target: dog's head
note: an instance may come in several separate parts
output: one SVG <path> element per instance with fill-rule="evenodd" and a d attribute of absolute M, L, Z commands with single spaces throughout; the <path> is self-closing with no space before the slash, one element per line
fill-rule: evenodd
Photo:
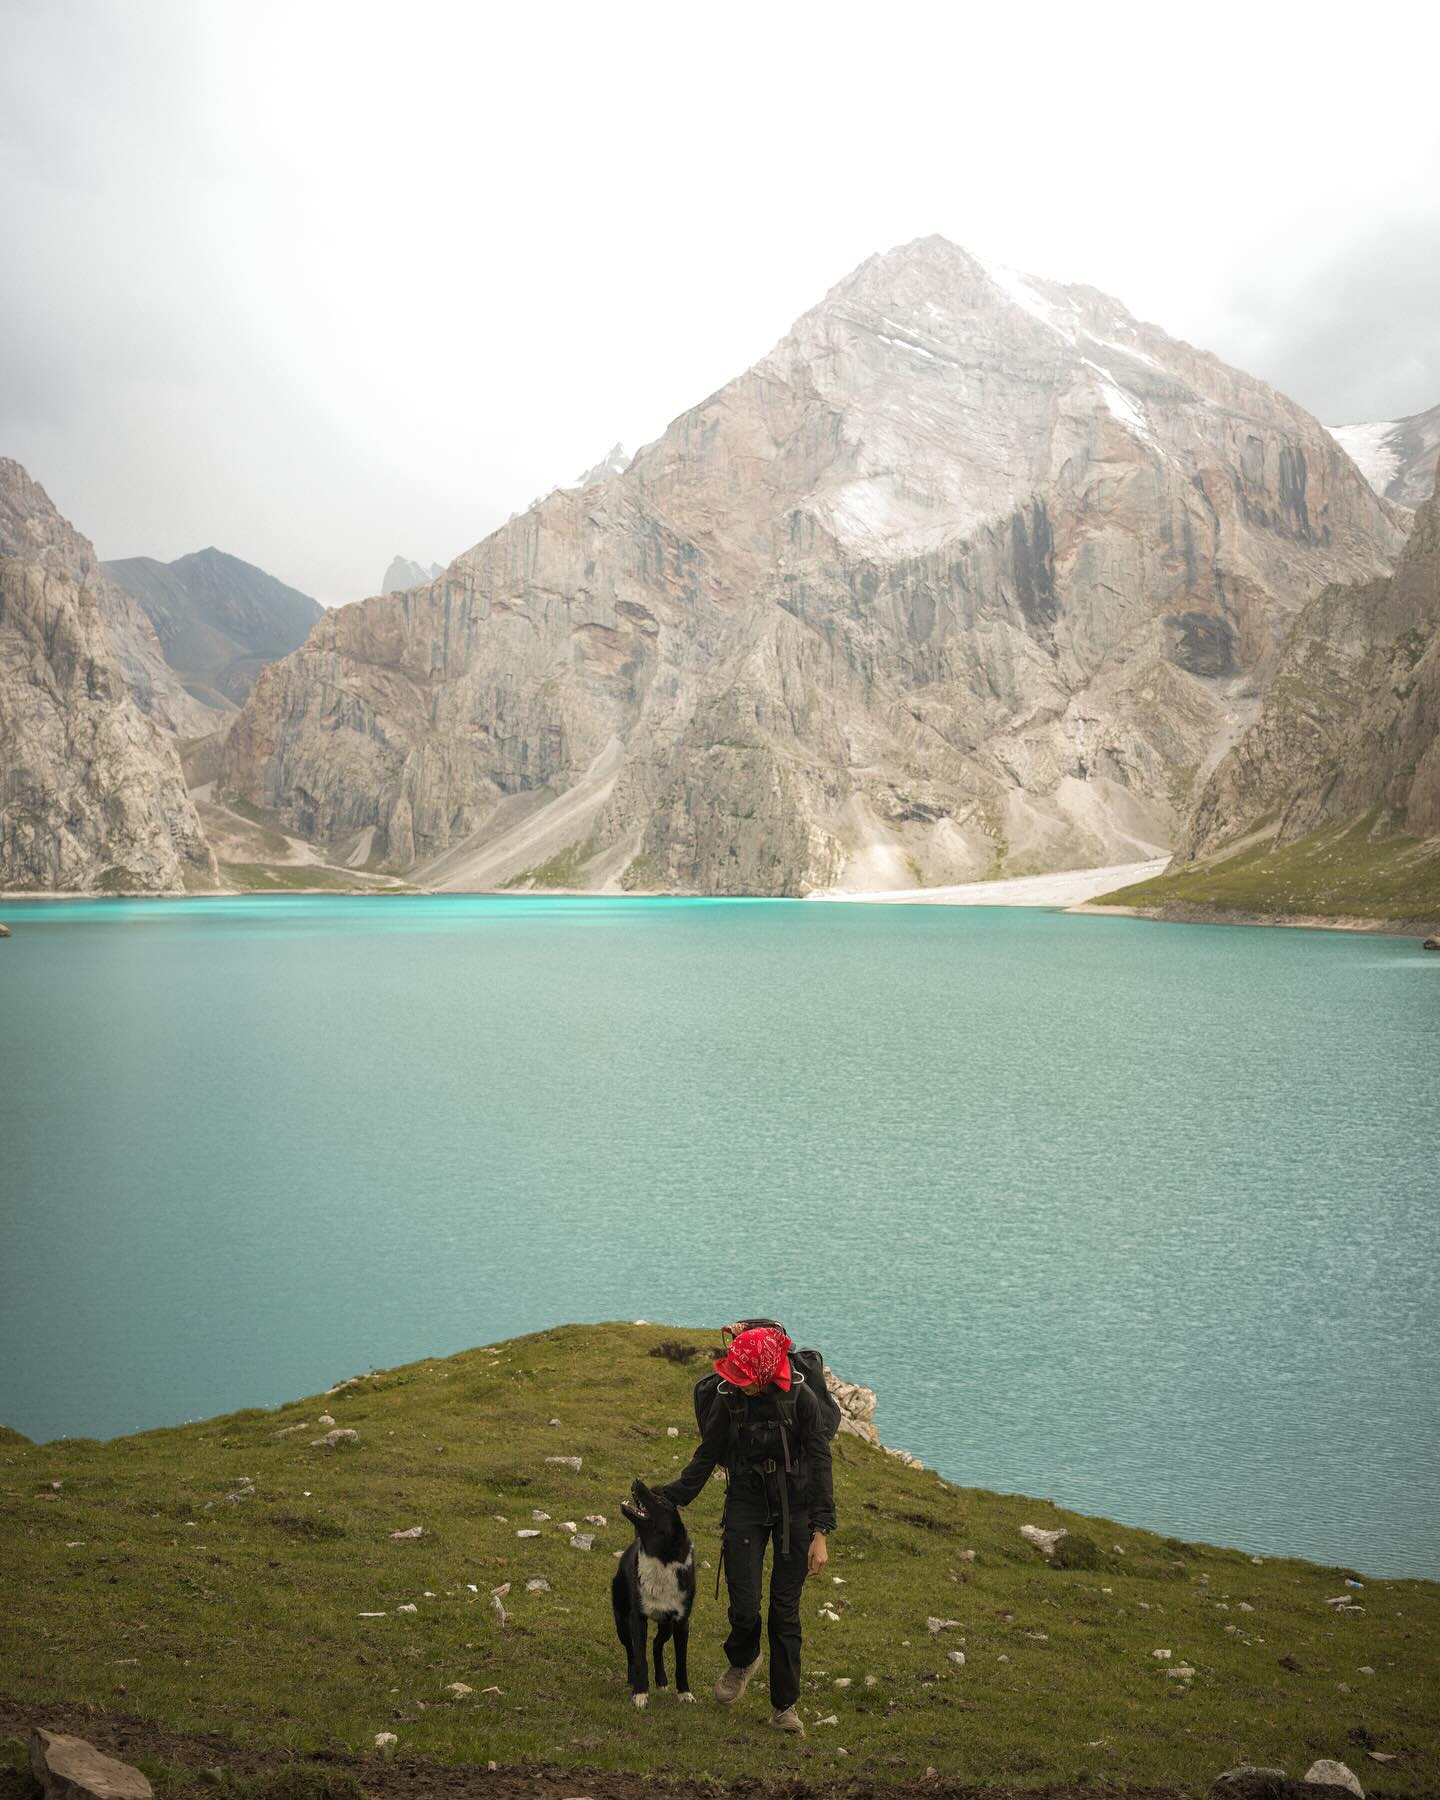
<path fill-rule="evenodd" d="M 632 1524 L 646 1553 L 664 1560 L 678 1560 L 677 1552 L 682 1556 L 687 1534 L 679 1510 L 670 1500 L 649 1487 L 638 1478 L 632 1483 L 630 1500 L 621 1502 L 621 1511 Z"/>

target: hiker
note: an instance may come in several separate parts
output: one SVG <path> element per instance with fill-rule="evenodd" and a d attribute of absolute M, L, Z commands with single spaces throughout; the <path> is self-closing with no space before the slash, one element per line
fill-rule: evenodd
<path fill-rule="evenodd" d="M 659 1490 L 680 1507 L 694 1500 L 718 1465 L 726 1469 L 727 1491 L 722 1518 L 721 1563 L 728 1587 L 730 1631 L 724 1646 L 728 1666 L 714 1687 L 717 1700 L 726 1706 L 738 1701 L 761 1662 L 760 1609 L 766 1547 L 774 1545 L 766 1626 L 770 1652 L 771 1726 L 804 1735 L 796 1707 L 800 1691 L 801 1626 L 799 1608 L 803 1582 L 827 1564 L 827 1536 L 835 1526 L 830 1444 L 840 1414 L 824 1385 L 823 1359 L 811 1351 L 797 1353 L 811 1363 L 811 1378 L 792 1360 L 793 1340 L 773 1321 L 746 1321 L 725 1330 L 726 1350 L 713 1364 L 718 1379 L 704 1377 L 696 1390 L 697 1415 L 704 1409 L 702 1441 L 680 1476 Z"/>

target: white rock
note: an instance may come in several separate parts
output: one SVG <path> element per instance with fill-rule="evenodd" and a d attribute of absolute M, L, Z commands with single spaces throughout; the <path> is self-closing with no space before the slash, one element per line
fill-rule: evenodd
<path fill-rule="evenodd" d="M 932 1635 L 937 1635 L 943 1631 L 960 1628 L 961 1622 L 953 1619 L 933 1617 L 926 1617 L 927 1628 Z"/>
<path fill-rule="evenodd" d="M 398 1738 L 395 1733 L 381 1731 L 375 1735 L 374 1744 L 377 1749 L 390 1749 L 398 1743 Z"/>
<path fill-rule="evenodd" d="M 425 1529 L 421 1526 L 417 1525 L 410 1528 L 394 1531 L 390 1534 L 391 1540 L 417 1540 L 425 1535 Z"/>
<path fill-rule="evenodd" d="M 585 1522 L 591 1525 L 602 1528 L 606 1526 L 608 1522 L 605 1515 L 597 1514 L 585 1515 Z"/>
<path fill-rule="evenodd" d="M 445 1691 L 457 1697 L 464 1697 L 473 1693 L 473 1688 L 462 1682 L 457 1681 L 446 1685 Z"/>
<path fill-rule="evenodd" d="M 547 1465 L 565 1467 L 574 1472 L 579 1472 L 583 1465 L 583 1459 L 578 1456 L 548 1456 L 544 1459 Z"/>
<path fill-rule="evenodd" d="M 515 1534 L 519 1539 L 531 1539 L 540 1537 L 543 1534 L 537 1529 L 522 1529 L 517 1530 Z"/>
<path fill-rule="evenodd" d="M 531 1516 L 533 1521 L 538 1522 L 550 1522 L 551 1516 L 549 1513 L 540 1509 L 533 1509 Z"/>
<path fill-rule="evenodd" d="M 1171 1650 L 1167 1648 L 1156 1648 L 1151 1653 L 1155 1659 L 1164 1660 L 1170 1659 L 1172 1654 Z"/>
<path fill-rule="evenodd" d="M 332 1451 L 345 1444 L 351 1444 L 359 1441 L 359 1432 L 352 1428 L 340 1428 L 328 1432 L 322 1437 L 311 1441 L 310 1447 L 322 1447 Z"/>
<path fill-rule="evenodd" d="M 966 1662 L 966 1657 L 964 1652 L 959 1650 L 953 1650 L 947 1653 L 948 1660 L 958 1666 L 964 1666 Z"/>
<path fill-rule="evenodd" d="M 550 1592 L 550 1584 L 544 1578 L 534 1578 L 527 1581 L 525 1589 L 529 1592 Z"/>
<path fill-rule="evenodd" d="M 835 1679 L 833 1685 L 838 1689 L 844 1690 L 849 1688 L 852 1684 L 852 1678 L 844 1677 Z"/>
<path fill-rule="evenodd" d="M 401 1603 L 395 1610 L 399 1613 L 415 1614 L 418 1613 L 418 1606 L 414 1603 Z"/>
<path fill-rule="evenodd" d="M 880 1678 L 872 1674 L 864 1677 L 864 1684 L 867 1689 L 872 1689 L 876 1687 L 880 1684 Z"/>
<path fill-rule="evenodd" d="M 589 1551 L 593 1548 L 594 1538 L 594 1533 L 578 1533 L 570 1537 L 570 1546 L 579 1551 Z"/>
<path fill-rule="evenodd" d="M 557 1427 L 561 1426 L 561 1420 L 557 1417 L 553 1417 L 548 1421 L 549 1427 Z"/>
<path fill-rule="evenodd" d="M 680 1435 L 678 1428 L 672 1426 L 666 1428 L 666 1437 L 672 1439 L 677 1439 Z"/>
<path fill-rule="evenodd" d="M 336 1420 L 332 1415 L 325 1413 L 318 1418 L 317 1422 L 320 1426 L 328 1428 L 335 1426 Z"/>
<path fill-rule="evenodd" d="M 561 1531 L 572 1535 L 579 1531 L 578 1523 L 572 1520 L 561 1522 L 558 1527 Z"/>
<path fill-rule="evenodd" d="M 1028 1524 L 1020 1527 L 1020 1535 L 1042 1552 L 1047 1557 L 1052 1556 L 1056 1545 L 1061 1539 L 1069 1534 L 1066 1528 L 1047 1530 Z"/>
<path fill-rule="evenodd" d="M 1306 1782 L 1328 1784 L 1345 1788 L 1360 1799 L 1364 1800 L 1364 1789 L 1353 1771 L 1342 1762 L 1330 1759 L 1318 1759 L 1310 1766 L 1303 1778 Z"/>
<path fill-rule="evenodd" d="M 358 1613 L 357 1616 L 363 1618 L 382 1618 L 389 1615 L 385 1612 L 368 1611 Z"/>
<path fill-rule="evenodd" d="M 838 1726 L 839 1722 L 838 1715 L 833 1714 L 816 1720 L 817 1726 Z"/>
<path fill-rule="evenodd" d="M 310 1423 L 301 1421 L 276 1431 L 273 1435 L 278 1439 L 282 1439 L 311 1428 Z M 333 1419 L 329 1422 L 333 1425 Z"/>
<path fill-rule="evenodd" d="M 1192 1679 L 1196 1672 L 1193 1666 L 1182 1663 L 1166 1670 L 1167 1678 Z"/>
<path fill-rule="evenodd" d="M 492 1597 L 503 1598 L 508 1595 L 511 1590 L 511 1583 L 507 1582 L 491 1589 L 491 1593 Z"/>

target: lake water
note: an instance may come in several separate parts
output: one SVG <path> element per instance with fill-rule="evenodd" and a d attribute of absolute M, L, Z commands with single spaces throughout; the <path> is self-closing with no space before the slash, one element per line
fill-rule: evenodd
<path fill-rule="evenodd" d="M 1374 1575 L 1440 1574 L 1435 1528 L 1440 1442 L 1440 963 L 1413 940 L 1081 918 L 1036 911 L 677 900 L 282 897 L 162 902 L 5 903 L 14 938 L 0 946 L 0 1419 L 36 1438 L 113 1435 L 313 1393 L 344 1376 L 563 1322 L 636 1317 L 698 1325 L 769 1312 L 879 1392 L 881 1433 L 957 1482 L 1031 1494 L 1177 1535 L 1353 1565 Z"/>

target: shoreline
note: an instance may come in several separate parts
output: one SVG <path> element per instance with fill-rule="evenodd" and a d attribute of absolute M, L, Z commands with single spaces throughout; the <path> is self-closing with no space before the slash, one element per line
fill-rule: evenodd
<path fill-rule="evenodd" d="M 1064 909 L 1073 916 L 1120 917 L 1160 923 L 1201 924 L 1342 932 L 1351 934 L 1427 938 L 1440 930 L 1436 923 L 1414 920 L 1395 920 L 1356 915 L 1267 914 L 1195 904 L 1148 908 L 1126 905 L 1107 905 L 1094 902 L 1082 902 Z"/>

